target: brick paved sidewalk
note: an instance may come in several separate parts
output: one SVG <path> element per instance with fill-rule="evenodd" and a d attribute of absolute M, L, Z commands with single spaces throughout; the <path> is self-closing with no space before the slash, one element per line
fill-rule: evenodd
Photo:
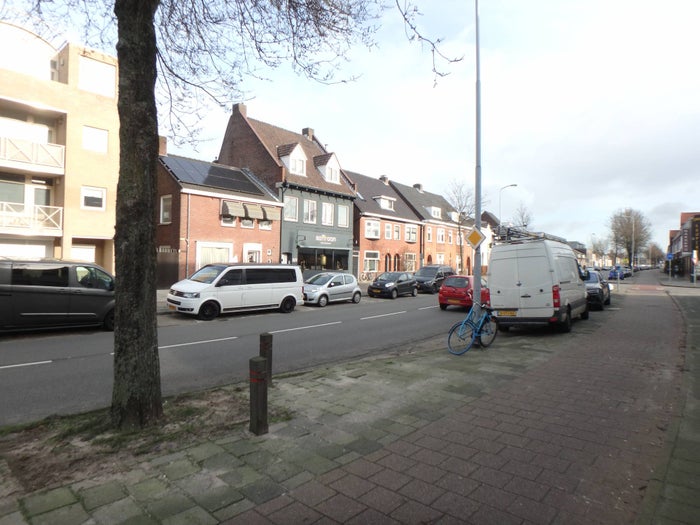
<path fill-rule="evenodd" d="M 571 334 L 504 332 L 487 351 L 474 350 L 458 358 L 447 353 L 443 338 L 418 344 L 410 353 L 331 366 L 294 377 L 278 379 L 270 401 L 293 410 L 292 420 L 272 425 L 268 435 L 256 437 L 242 431 L 217 442 L 208 442 L 147 462 L 118 479 L 94 479 L 16 499 L 0 499 L 0 525 L 19 523 L 331 523 L 631 523 L 640 518 L 663 523 L 668 511 L 657 512 L 658 505 L 674 501 L 662 487 L 649 499 L 649 485 L 668 471 L 668 435 L 685 405 L 680 404 L 683 328 L 680 313 L 664 292 L 645 292 L 643 297 L 617 295 L 612 308 L 591 314 L 591 320 L 575 323 Z"/>

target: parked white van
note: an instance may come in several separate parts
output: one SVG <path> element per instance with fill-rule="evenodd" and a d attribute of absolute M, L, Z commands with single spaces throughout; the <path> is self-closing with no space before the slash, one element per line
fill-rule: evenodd
<path fill-rule="evenodd" d="M 303 278 L 299 266 L 283 264 L 235 263 L 231 264 L 221 263 L 205 265 L 187 279 L 175 283 L 169 291 L 166 301 L 170 310 L 186 314 L 195 315 L 204 320 L 212 320 L 222 313 L 268 309 L 278 309 L 284 313 L 289 313 L 298 305 L 303 305 Z"/>
<path fill-rule="evenodd" d="M 587 319 L 589 315 L 584 273 L 579 266 L 573 249 L 565 243 L 545 238 L 522 238 L 494 245 L 491 250 L 488 273 L 488 284 L 491 302 L 500 329 L 506 331 L 512 326 L 543 325 L 553 325 L 566 332 L 570 331 L 573 318 Z"/>

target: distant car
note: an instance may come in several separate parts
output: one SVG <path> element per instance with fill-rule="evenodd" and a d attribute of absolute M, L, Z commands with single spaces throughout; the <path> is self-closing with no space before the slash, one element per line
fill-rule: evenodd
<path fill-rule="evenodd" d="M 440 309 L 446 310 L 448 306 L 458 306 L 469 310 L 473 304 L 473 290 L 474 276 L 454 275 L 446 278 L 439 290 L 438 301 Z M 481 282 L 481 304 L 490 304 L 490 299 L 489 292 L 486 281 L 482 277 Z"/>
<path fill-rule="evenodd" d="M 338 272 L 324 272 L 315 275 L 306 280 L 303 287 L 304 304 L 314 304 L 320 307 L 324 307 L 330 302 L 351 301 L 358 304 L 361 300 L 362 292 L 355 277 L 351 274 Z"/>
<path fill-rule="evenodd" d="M 455 272 L 450 266 L 440 265 L 427 265 L 422 267 L 415 273 L 415 277 L 418 291 L 422 291 L 432 293 L 437 293 L 444 280 L 448 277 L 455 274 Z"/>
<path fill-rule="evenodd" d="M 602 311 L 605 305 L 609 305 L 611 302 L 611 295 L 609 283 L 599 271 L 589 270 L 587 278 L 585 282 L 587 294 L 587 300 L 590 306 L 598 307 Z"/>
<path fill-rule="evenodd" d="M 608 279 L 611 280 L 616 280 L 619 278 L 620 280 L 624 280 L 625 276 L 623 271 L 619 269 L 615 268 L 611 269 L 608 275 Z"/>
<path fill-rule="evenodd" d="M 367 292 L 370 297 L 389 297 L 394 299 L 401 295 L 411 295 L 415 297 L 417 294 L 417 287 L 416 280 L 411 273 L 404 272 L 386 272 L 379 275 L 369 286 Z"/>

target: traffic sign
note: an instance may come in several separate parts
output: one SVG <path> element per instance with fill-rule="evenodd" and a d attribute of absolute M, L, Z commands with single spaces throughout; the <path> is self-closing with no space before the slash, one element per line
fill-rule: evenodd
<path fill-rule="evenodd" d="M 485 240 L 485 236 L 480 231 L 473 227 L 466 236 L 467 240 L 473 249 L 475 249 Z"/>

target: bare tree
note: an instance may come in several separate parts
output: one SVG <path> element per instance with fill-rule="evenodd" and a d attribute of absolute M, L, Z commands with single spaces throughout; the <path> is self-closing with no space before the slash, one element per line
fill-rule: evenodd
<path fill-rule="evenodd" d="M 460 260 L 460 269 L 470 270 L 464 267 L 464 231 L 470 219 L 474 219 L 475 205 L 474 196 L 472 190 L 466 186 L 464 181 L 458 180 L 452 180 L 449 184 L 445 197 L 447 201 L 454 209 L 457 213 L 458 236 Z"/>
<path fill-rule="evenodd" d="M 532 212 L 527 208 L 523 202 L 521 202 L 515 212 L 513 219 L 514 225 L 517 227 L 521 227 L 527 230 L 527 227 L 532 225 L 533 217 Z"/>
<path fill-rule="evenodd" d="M 158 110 L 160 104 L 172 137 L 191 135 L 191 123 L 200 120 L 199 110 L 209 101 L 226 106 L 241 95 L 241 80 L 247 76 L 260 76 L 267 68 L 289 63 L 297 71 L 322 82 L 333 83 L 342 59 L 352 44 L 373 45 L 374 23 L 384 8 L 382 0 L 336 0 L 327 3 L 314 0 L 212 0 L 208 2 L 186 0 L 16 0 L 15 8 L 24 3 L 25 22 L 40 21 L 44 27 L 82 27 L 84 43 L 107 50 L 116 46 L 119 64 L 120 170 L 117 197 L 115 245 L 117 282 L 115 317 L 114 382 L 111 412 L 113 425 L 122 428 L 141 427 L 160 419 L 162 412 L 156 314 L 155 245 L 156 180 L 158 153 Z M 408 34 L 431 46 L 435 53 L 438 43 L 423 37 L 413 22 L 418 13 L 409 2 L 397 5 L 405 21 Z"/>
<path fill-rule="evenodd" d="M 634 266 L 637 253 L 646 245 L 651 236 L 650 223 L 642 213 L 636 210 L 629 208 L 614 213 L 610 219 L 610 228 L 614 242 L 614 247 L 622 249 L 627 253 L 630 266 Z"/>

